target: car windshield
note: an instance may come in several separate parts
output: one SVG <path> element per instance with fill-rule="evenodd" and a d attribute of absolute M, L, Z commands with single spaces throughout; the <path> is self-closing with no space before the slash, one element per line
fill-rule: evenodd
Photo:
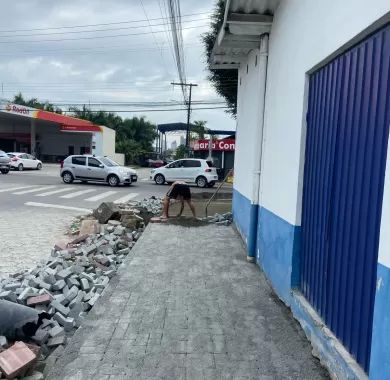
<path fill-rule="evenodd" d="M 15 154 L 12 154 L 8 153 L 7 155 L 12 158 L 15 157 Z M 0 152 L 1 154 L 1 150 Z"/>
<path fill-rule="evenodd" d="M 104 158 L 99 158 L 102 163 L 108 167 L 120 166 L 119 164 L 112 160 L 106 157 L 102 157 Z"/>

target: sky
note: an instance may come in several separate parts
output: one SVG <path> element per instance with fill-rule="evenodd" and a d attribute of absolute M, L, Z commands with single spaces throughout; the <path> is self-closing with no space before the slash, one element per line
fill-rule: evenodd
<path fill-rule="evenodd" d="M 162 102 L 182 100 L 181 88 L 170 85 L 171 81 L 178 81 L 178 75 L 174 59 L 170 29 L 163 17 L 167 17 L 166 0 L 69 0 L 62 2 L 47 0 L 19 0 L 3 5 L 0 15 L 0 69 L 1 97 L 11 99 L 19 91 L 27 98 L 33 97 L 51 102 L 78 103 L 92 104 L 102 102 Z M 193 101 L 223 102 L 207 80 L 206 60 L 200 36 L 209 29 L 209 18 L 214 4 L 213 0 L 181 0 L 181 8 L 187 82 L 197 83 L 199 87 L 193 88 Z M 235 130 L 235 121 L 222 109 L 193 110 L 191 120 L 205 120 L 208 128 Z M 120 113 L 121 117 L 142 116 L 157 124 L 173 122 L 186 122 L 186 112 L 145 112 L 141 110 L 151 108 L 147 106 L 138 108 L 142 112 L 130 113 Z M 114 111 L 122 111 L 130 108 L 107 106 L 102 107 Z M 210 107 L 224 107 L 222 103 Z M 90 106 L 95 109 L 100 106 Z"/>

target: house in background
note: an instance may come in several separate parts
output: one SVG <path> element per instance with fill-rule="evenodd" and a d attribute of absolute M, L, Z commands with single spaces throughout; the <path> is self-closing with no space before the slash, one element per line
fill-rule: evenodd
<path fill-rule="evenodd" d="M 390 115 L 390 3 L 386 0 L 371 2 L 360 0 L 251 0 L 226 0 L 224 20 L 214 47 L 210 64 L 213 69 L 235 69 L 239 70 L 237 124 L 233 210 L 235 223 L 247 245 L 248 259 L 256 262 L 262 269 L 280 298 L 289 306 L 310 339 L 316 354 L 336 378 L 390 379 L 390 216 L 390 155 L 388 151 Z"/>

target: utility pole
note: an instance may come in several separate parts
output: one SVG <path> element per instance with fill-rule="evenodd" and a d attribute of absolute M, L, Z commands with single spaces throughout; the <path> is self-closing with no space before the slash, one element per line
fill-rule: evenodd
<path fill-rule="evenodd" d="M 189 83 L 178 83 L 172 82 L 171 85 L 182 86 L 180 87 L 186 86 L 184 87 L 189 87 L 189 96 L 187 114 L 187 119 L 186 138 L 186 146 L 189 152 L 190 127 L 191 105 L 192 99 L 192 88 L 198 86 L 197 84 Z"/>

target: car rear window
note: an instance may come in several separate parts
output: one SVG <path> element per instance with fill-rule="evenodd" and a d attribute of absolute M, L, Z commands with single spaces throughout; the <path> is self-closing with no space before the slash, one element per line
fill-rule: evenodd
<path fill-rule="evenodd" d="M 72 157 L 72 164 L 77 165 L 85 166 L 86 164 L 86 157 Z"/>
<path fill-rule="evenodd" d="M 13 154 L 9 154 L 7 155 L 11 158 L 15 157 L 15 155 Z M 0 152 L 1 155 L 3 153 L 1 152 Z"/>

